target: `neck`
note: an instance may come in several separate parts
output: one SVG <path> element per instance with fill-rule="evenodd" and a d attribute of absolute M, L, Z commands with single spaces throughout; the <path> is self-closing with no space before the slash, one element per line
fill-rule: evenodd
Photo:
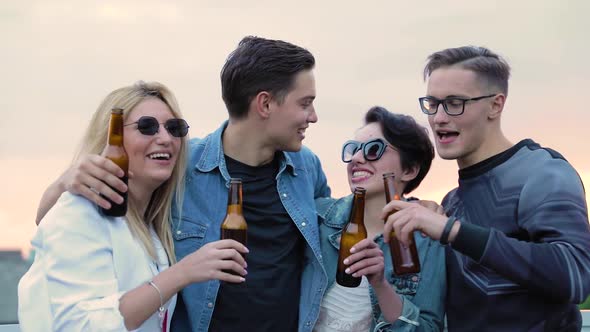
<path fill-rule="evenodd" d="M 130 178 L 129 193 L 129 197 L 133 197 L 133 201 L 135 205 L 136 205 L 141 216 L 145 215 L 148 206 L 152 195 L 155 189 L 147 186 L 142 186 L 135 183 L 131 184 L 131 180 Z"/>
<path fill-rule="evenodd" d="M 375 195 L 366 198 L 365 203 L 365 208 L 364 217 L 365 227 L 367 228 L 368 238 L 373 239 L 377 235 L 382 233 L 384 228 L 384 221 L 380 217 L 383 208 L 386 204 L 385 198 L 384 194 L 380 195 Z"/>
<path fill-rule="evenodd" d="M 513 143 L 508 140 L 500 130 L 497 130 L 495 134 L 488 135 L 485 140 L 484 143 L 478 150 L 463 158 L 457 159 L 457 163 L 460 169 L 462 169 L 471 166 L 507 150 L 508 149 L 513 146 Z"/>
<path fill-rule="evenodd" d="M 273 145 L 264 142 L 264 138 L 258 134 L 264 132 L 260 126 L 247 118 L 239 121 L 230 119 L 229 123 L 223 134 L 222 140 L 224 153 L 231 158 L 248 165 L 253 166 L 260 166 L 268 163 L 273 160 L 276 150 Z"/>

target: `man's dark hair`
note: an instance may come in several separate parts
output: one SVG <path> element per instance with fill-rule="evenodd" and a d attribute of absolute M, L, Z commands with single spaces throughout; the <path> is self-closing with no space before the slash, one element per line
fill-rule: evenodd
<path fill-rule="evenodd" d="M 230 116 L 236 119 L 246 117 L 250 103 L 257 94 L 263 91 L 269 92 L 272 98 L 280 104 L 293 87 L 296 74 L 302 71 L 314 69 L 315 61 L 313 55 L 306 49 L 284 41 L 266 39 L 258 37 L 248 36 L 241 40 L 237 48 L 229 56 L 221 71 L 222 96 Z"/>
<path fill-rule="evenodd" d="M 464 69 L 475 72 L 481 81 L 488 86 L 493 86 L 498 88 L 504 95 L 508 95 L 508 82 L 510 75 L 510 67 L 506 61 L 501 57 L 487 48 L 474 46 L 465 46 L 456 48 L 450 48 L 431 54 L 427 59 L 427 63 L 424 69 L 424 81 L 437 69 L 443 67 L 458 66 Z"/>
<path fill-rule="evenodd" d="M 391 113 L 383 107 L 375 106 L 368 111 L 365 116 L 365 124 L 374 123 L 379 124 L 385 138 L 390 144 L 396 148 L 399 153 L 402 169 L 406 170 L 417 166 L 419 169 L 417 176 L 412 180 L 408 182 L 403 194 L 409 193 L 418 187 L 429 171 L 434 155 L 434 149 L 429 137 L 426 128 L 418 124 L 411 116 Z"/>

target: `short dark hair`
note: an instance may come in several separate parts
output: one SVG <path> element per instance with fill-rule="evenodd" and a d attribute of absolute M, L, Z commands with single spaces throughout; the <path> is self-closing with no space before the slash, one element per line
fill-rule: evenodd
<path fill-rule="evenodd" d="M 314 69 L 315 61 L 313 55 L 306 49 L 284 41 L 267 39 L 251 36 L 247 36 L 241 40 L 237 48 L 229 56 L 221 71 L 222 96 L 230 116 L 237 119 L 245 117 L 252 99 L 260 92 L 267 91 L 278 103 L 282 103 L 285 97 L 292 89 L 296 74 L 302 71 Z"/>
<path fill-rule="evenodd" d="M 418 187 L 427 174 L 431 166 L 434 155 L 434 149 L 429 137 L 427 129 L 416 122 L 413 117 L 406 115 L 392 113 L 380 106 L 374 106 L 365 114 L 365 124 L 375 123 L 379 123 L 385 139 L 399 151 L 402 169 L 406 170 L 416 166 L 420 167 L 417 176 L 407 184 L 403 194 L 409 193 Z"/>
<path fill-rule="evenodd" d="M 450 48 L 431 54 L 427 59 L 427 63 L 424 69 L 424 81 L 437 69 L 457 65 L 464 69 L 470 70 L 476 73 L 481 80 L 488 85 L 497 87 L 504 95 L 508 95 L 508 82 L 510 75 L 510 67 L 506 61 L 499 55 L 484 47 L 470 46 L 465 46 L 456 48 Z"/>

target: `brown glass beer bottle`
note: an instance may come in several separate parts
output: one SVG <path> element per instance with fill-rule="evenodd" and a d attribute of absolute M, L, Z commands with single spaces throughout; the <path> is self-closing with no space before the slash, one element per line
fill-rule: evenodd
<path fill-rule="evenodd" d="M 102 155 L 115 163 L 124 171 L 124 176 L 120 179 L 126 184 L 128 184 L 128 168 L 129 160 L 123 144 L 124 137 L 123 110 L 119 108 L 113 108 L 111 112 L 108 135 L 107 144 L 103 151 Z M 105 197 L 111 204 L 111 208 L 107 210 L 108 209 L 99 208 L 104 215 L 116 217 L 125 215 L 127 211 L 127 192 L 122 193 L 112 187 L 112 189 L 125 199 L 122 204 L 118 204 Z"/>
<path fill-rule="evenodd" d="M 243 215 L 242 196 L 242 180 L 239 178 L 230 178 L 230 186 L 228 196 L 227 210 L 225 218 L 221 226 L 221 239 L 232 239 L 243 244 L 245 246 L 247 246 L 247 224 Z M 234 271 L 227 271 L 226 272 L 237 275 Z"/>
<path fill-rule="evenodd" d="M 343 261 L 351 254 L 350 249 L 356 244 L 367 237 L 367 231 L 364 224 L 365 188 L 357 187 L 354 191 L 354 198 L 351 213 L 348 222 L 342 231 L 340 241 L 340 245 L 337 269 L 336 280 L 338 284 L 347 287 L 358 287 L 361 282 L 361 277 L 354 277 L 350 274 L 345 273 L 347 266 Z"/>
<path fill-rule="evenodd" d="M 389 243 L 392 260 L 395 275 L 401 275 L 420 272 L 420 263 L 416 245 L 413 236 L 410 237 L 410 243 L 408 247 L 404 247 L 397 237 L 394 230 L 392 230 Z M 388 203 L 393 200 L 399 200 L 400 196 L 395 193 L 394 182 L 395 177 L 393 173 L 385 173 L 383 177 L 385 189 L 386 201 Z"/>

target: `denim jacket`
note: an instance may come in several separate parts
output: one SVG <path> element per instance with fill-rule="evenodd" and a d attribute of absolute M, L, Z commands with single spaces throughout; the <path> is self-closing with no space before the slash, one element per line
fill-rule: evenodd
<path fill-rule="evenodd" d="M 394 275 L 390 251 L 388 244 L 384 243 L 382 233 L 374 239 L 383 252 L 385 265 L 385 278 L 401 296 L 402 304 L 401 316 L 394 323 L 387 323 L 382 314 L 374 290 L 370 286 L 370 294 L 373 312 L 373 331 L 442 331 L 444 320 L 444 307 L 446 291 L 445 252 L 443 246 L 436 242 L 415 232 L 414 237 L 418 250 L 421 267 L 420 273 L 400 276 Z M 352 205 L 352 195 L 340 199 L 324 198 L 316 199 L 316 207 L 319 215 L 321 246 L 325 268 L 328 275 L 328 289 L 334 284 L 340 243 L 340 236 L 343 228 L 348 221 Z"/>
<path fill-rule="evenodd" d="M 330 191 L 318 157 L 305 147 L 300 152 L 283 152 L 277 176 L 277 189 L 284 207 L 303 236 L 306 242 L 302 275 L 299 314 L 299 331 L 311 331 L 319 314 L 319 305 L 327 284 L 327 277 L 323 267 L 314 198 L 330 195 Z M 227 125 L 226 121 L 220 128 L 203 139 L 191 139 L 189 146 L 189 156 L 185 184 L 186 185 L 181 214 L 173 213 L 173 235 L 176 254 L 178 261 L 208 243 L 220 239 L 220 226 L 226 214 L 227 200 L 230 176 L 227 169 L 222 144 L 222 133 Z M 173 331 L 207 331 L 210 323 L 219 287 L 219 280 L 190 284 L 180 292 L 186 313 L 173 316 Z"/>

